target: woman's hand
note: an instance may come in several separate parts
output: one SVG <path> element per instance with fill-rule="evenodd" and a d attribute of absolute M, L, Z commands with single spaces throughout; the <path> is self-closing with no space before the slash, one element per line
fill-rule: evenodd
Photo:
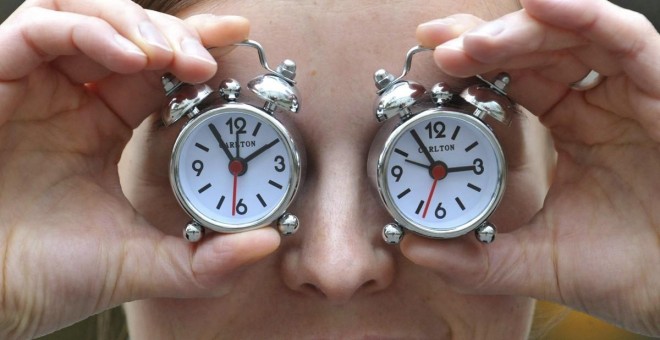
<path fill-rule="evenodd" d="M 543 207 L 529 223 L 513 232 L 500 234 L 493 244 L 483 246 L 470 237 L 446 241 L 434 241 L 413 236 L 404 238 L 402 252 L 413 261 L 433 269 L 459 290 L 476 293 L 521 295 L 556 301 L 586 312 L 636 332 L 660 335 L 660 65 L 660 36 L 643 16 L 617 7 L 604 0 L 523 0 L 524 9 L 487 23 L 468 15 L 459 15 L 421 25 L 417 37 L 425 46 L 437 46 L 433 55 L 440 68 L 450 75 L 462 77 L 502 70 L 509 72 L 512 76 L 509 94 L 538 117 L 551 131 L 558 156 L 553 182 Z M 606 77 L 600 85 L 588 91 L 575 91 L 568 85 L 583 78 L 592 68 Z"/>
<path fill-rule="evenodd" d="M 226 236 L 213 235 L 198 246 L 192 246 L 181 237 L 166 236 L 137 213 L 125 197 L 119 184 L 117 164 L 132 131 L 146 117 L 159 108 L 164 98 L 159 76 L 169 71 L 185 82 L 202 82 L 212 77 L 218 66 L 203 46 L 225 46 L 246 39 L 249 25 L 246 19 L 236 17 L 196 16 L 183 21 L 167 15 L 146 11 L 128 0 L 73 0 L 43 1 L 28 1 L 0 27 L 0 200 L 0 338 L 31 338 L 54 330 L 125 301 L 157 296 L 180 297 L 223 294 L 231 284 L 227 277 L 232 270 L 272 252 L 279 243 L 279 236 L 273 229 Z"/>

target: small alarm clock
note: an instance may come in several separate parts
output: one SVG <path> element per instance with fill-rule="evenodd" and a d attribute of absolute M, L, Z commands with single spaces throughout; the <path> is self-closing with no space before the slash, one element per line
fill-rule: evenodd
<path fill-rule="evenodd" d="M 375 106 L 376 119 L 380 122 L 388 121 L 379 131 L 371 147 L 368 162 L 368 171 L 385 207 L 395 221 L 384 226 L 383 237 L 387 243 L 397 244 L 406 230 L 430 238 L 455 238 L 475 230 L 478 239 L 487 244 L 494 240 L 496 228 L 488 219 L 501 201 L 506 183 L 506 162 L 502 148 L 495 135 L 484 119 L 489 116 L 508 126 L 512 116 L 518 112 L 516 104 L 506 95 L 505 90 L 511 78 L 506 74 L 500 74 L 492 83 L 479 76 L 480 83 L 456 92 L 445 83 L 434 84 L 429 92 L 421 84 L 403 79 L 411 67 L 413 54 L 430 50 L 417 45 L 408 52 L 403 74 L 397 78 L 384 70 L 378 70 L 374 77 L 379 96 Z"/>
<path fill-rule="evenodd" d="M 248 40 L 236 45 L 255 48 L 258 52 L 261 64 L 268 72 L 248 82 L 247 87 L 262 100 L 260 104 L 240 101 L 241 85 L 234 79 L 222 80 L 216 92 L 205 84 L 197 85 L 182 83 L 169 74 L 162 79 L 169 100 L 162 114 L 164 125 L 170 126 L 185 116 L 189 118 L 181 130 L 173 148 L 170 165 L 170 182 L 177 201 L 183 209 L 193 220 L 184 227 L 184 237 L 193 243 L 201 239 L 205 228 L 224 233 L 240 232 L 268 226 L 277 221 L 279 230 L 286 235 L 294 233 L 298 227 L 298 218 L 286 211 L 294 199 L 302 180 L 304 163 L 304 150 L 294 126 L 278 113 L 278 109 L 295 112 L 300 109 L 299 96 L 294 83 L 296 68 L 294 61 L 286 60 L 273 71 L 268 65 L 263 48 L 257 42 Z"/>

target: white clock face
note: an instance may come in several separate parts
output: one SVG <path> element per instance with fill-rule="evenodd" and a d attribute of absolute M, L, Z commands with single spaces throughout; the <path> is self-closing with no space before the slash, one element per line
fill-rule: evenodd
<path fill-rule="evenodd" d="M 406 227 L 430 236 L 441 237 L 454 237 L 463 234 L 477 226 L 487 218 L 499 202 L 502 192 L 504 176 L 504 161 L 501 148 L 493 135 L 487 127 L 475 118 L 462 113 L 444 112 L 440 114 L 423 113 L 413 118 L 407 123 L 396 130 L 401 132 L 394 135 L 389 142 L 390 147 L 385 154 L 381 169 L 381 186 L 384 186 L 386 204 L 397 221 Z"/>
<path fill-rule="evenodd" d="M 207 227 L 220 231 L 235 228 L 249 228 L 269 223 L 278 216 L 290 201 L 297 185 L 295 180 L 299 169 L 297 158 L 292 155 L 290 140 L 273 126 L 280 124 L 274 120 L 255 114 L 250 110 L 225 108 L 201 115 L 185 127 L 175 146 L 172 164 L 173 187 L 180 202 L 192 217 Z"/>

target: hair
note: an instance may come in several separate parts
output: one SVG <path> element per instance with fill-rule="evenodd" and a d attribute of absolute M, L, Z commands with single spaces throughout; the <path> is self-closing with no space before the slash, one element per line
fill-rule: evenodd
<path fill-rule="evenodd" d="M 160 12 L 173 14 L 193 5 L 201 1 L 202 0 L 132 0 L 143 8 Z"/>

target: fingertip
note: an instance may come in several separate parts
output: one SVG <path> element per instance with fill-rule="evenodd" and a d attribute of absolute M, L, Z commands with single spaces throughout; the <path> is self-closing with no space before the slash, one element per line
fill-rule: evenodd
<path fill-rule="evenodd" d="M 220 21 L 224 26 L 230 26 L 234 29 L 227 33 L 229 38 L 235 41 L 241 41 L 247 39 L 249 35 L 250 31 L 250 22 L 247 18 L 240 16 L 223 16 Z"/>
<path fill-rule="evenodd" d="M 273 252 L 278 248 L 281 241 L 279 233 L 274 228 L 263 228 L 256 230 L 232 234 L 222 234 L 214 235 L 209 239 L 204 239 L 198 246 L 195 252 L 192 267 L 196 277 L 219 278 L 241 267 L 255 262 L 265 257 Z"/>
<path fill-rule="evenodd" d="M 185 37 L 181 40 L 180 45 L 177 49 L 180 52 L 172 65 L 171 72 L 177 76 L 180 80 L 190 83 L 198 83 L 206 81 L 212 77 L 217 71 L 217 62 L 215 58 L 208 50 L 218 47 L 227 47 L 246 39 L 249 33 L 249 21 L 243 17 L 237 16 L 219 16 L 206 14 L 189 17 L 185 20 L 186 24 L 198 32 L 197 37 Z"/>
<path fill-rule="evenodd" d="M 148 57 L 148 64 L 147 69 L 151 70 L 162 69 L 172 62 L 174 55 L 174 50 L 167 38 L 160 28 L 148 19 L 137 24 L 136 31 L 132 37 L 134 43 L 140 47 L 145 52 Z"/>
<path fill-rule="evenodd" d="M 433 269 L 442 274 L 452 273 L 456 269 L 462 269 L 466 268 L 463 264 L 467 261 L 471 261 L 479 250 L 474 248 L 474 243 L 463 238 L 442 240 L 424 238 L 414 235 L 406 235 L 400 245 L 401 250 L 404 255 L 415 264 Z"/>
<path fill-rule="evenodd" d="M 210 48 L 227 46 L 247 39 L 250 31 L 250 23 L 248 19 L 240 16 L 231 16 L 233 15 L 221 16 L 205 14 L 190 17 L 185 21 L 196 29 L 204 46 Z"/>
<path fill-rule="evenodd" d="M 475 16 L 467 14 L 457 14 L 444 18 L 438 19 L 423 23 L 418 26 L 416 32 L 417 39 L 422 46 L 430 47 L 434 47 L 455 38 L 479 24 L 482 20 Z"/>
<path fill-rule="evenodd" d="M 136 45 L 129 40 L 118 34 L 114 34 L 114 42 L 120 52 L 124 55 L 126 62 L 116 65 L 115 66 L 113 61 L 120 59 L 116 56 L 114 56 L 109 52 L 103 56 L 108 59 L 104 64 L 108 66 L 112 71 L 122 74 L 128 74 L 136 72 L 145 68 L 148 62 L 148 56 Z"/>
<path fill-rule="evenodd" d="M 407 235 L 401 240 L 400 247 L 401 251 L 403 255 L 414 263 L 420 265 L 424 265 L 427 255 L 429 251 L 429 245 L 424 241 L 427 241 L 415 235 Z"/>
<path fill-rule="evenodd" d="M 455 37 L 461 33 L 456 26 L 457 22 L 455 18 L 444 18 L 442 19 L 438 19 L 420 24 L 416 30 L 416 36 L 421 46 L 434 47 L 442 43 Z"/>
<path fill-rule="evenodd" d="M 463 38 L 459 37 L 448 41 L 436 47 L 434 51 L 433 57 L 436 64 L 444 73 L 450 76 L 458 78 L 464 78 L 473 76 L 481 72 L 476 72 L 480 68 L 481 64 L 471 58 L 465 51 Z"/>
<path fill-rule="evenodd" d="M 198 39 L 190 37 L 184 37 L 180 43 L 180 55 L 176 58 L 173 66 L 174 72 L 182 81 L 190 83 L 197 83 L 205 81 L 212 77 L 217 72 L 217 62 L 209 52 Z M 177 70 L 186 70 L 179 75 Z"/>

